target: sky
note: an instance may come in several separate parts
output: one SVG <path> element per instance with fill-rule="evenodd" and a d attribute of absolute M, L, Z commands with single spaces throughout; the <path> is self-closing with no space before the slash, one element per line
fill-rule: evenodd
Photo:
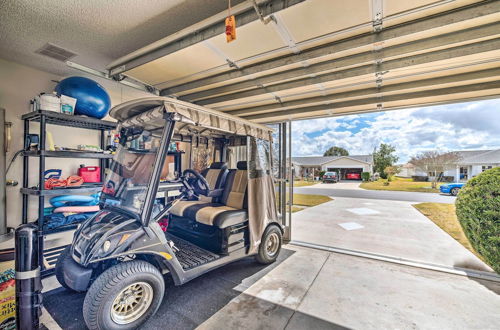
<path fill-rule="evenodd" d="M 351 155 L 371 154 L 374 148 L 382 143 L 387 143 L 396 147 L 396 153 L 399 158 L 398 163 L 406 163 L 412 156 L 424 151 L 433 150 L 448 151 L 488 149 L 500 149 L 500 99 L 417 108 L 347 116 L 298 121 L 292 122 L 292 144 L 293 156 L 315 156 L 322 155 L 330 146 L 339 146 L 348 150 Z"/>

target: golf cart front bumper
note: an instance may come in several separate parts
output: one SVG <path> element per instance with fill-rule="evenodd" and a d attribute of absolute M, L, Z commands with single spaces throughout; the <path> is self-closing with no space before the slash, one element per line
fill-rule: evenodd
<path fill-rule="evenodd" d="M 76 291 L 86 291 L 89 285 L 91 278 L 93 269 L 89 268 L 83 267 L 71 258 L 68 258 L 64 261 L 63 270 L 64 281 L 67 286 Z"/>

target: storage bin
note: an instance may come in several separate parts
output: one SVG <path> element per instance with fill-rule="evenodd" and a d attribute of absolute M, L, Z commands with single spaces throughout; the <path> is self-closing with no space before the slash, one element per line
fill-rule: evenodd
<path fill-rule="evenodd" d="M 100 167 L 96 166 L 81 166 L 78 170 L 78 176 L 82 177 L 85 183 L 96 183 L 101 182 L 100 169 Z"/>

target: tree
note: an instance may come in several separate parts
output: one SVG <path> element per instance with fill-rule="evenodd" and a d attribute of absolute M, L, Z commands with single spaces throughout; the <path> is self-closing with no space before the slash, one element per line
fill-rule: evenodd
<path fill-rule="evenodd" d="M 373 155 L 374 167 L 374 171 L 379 173 L 380 177 L 387 180 L 387 174 L 383 171 L 388 167 L 393 166 L 395 162 L 397 162 L 399 158 L 394 154 L 396 150 L 393 146 L 389 144 L 381 143 L 379 147 L 374 149 Z"/>
<path fill-rule="evenodd" d="M 341 147 L 336 146 L 332 146 L 334 147 L 331 147 L 325 152 L 323 156 L 348 156 L 349 154 L 349 152 L 345 149 Z"/>
<path fill-rule="evenodd" d="M 398 166 L 389 166 L 384 169 L 384 173 L 386 174 L 387 178 L 388 181 L 392 181 L 392 177 L 396 175 L 400 172 L 401 168 Z"/>
<path fill-rule="evenodd" d="M 441 179 L 445 171 L 452 168 L 455 168 L 461 157 L 459 153 L 455 152 L 426 151 L 425 151 L 411 158 L 409 163 L 413 164 L 416 168 L 426 173 L 430 177 L 432 178 L 432 188 L 437 188 L 437 184 Z"/>

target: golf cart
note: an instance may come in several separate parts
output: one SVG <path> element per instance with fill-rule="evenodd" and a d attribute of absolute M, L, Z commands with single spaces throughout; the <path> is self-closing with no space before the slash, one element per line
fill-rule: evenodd
<path fill-rule="evenodd" d="M 211 270 L 247 256 L 255 256 L 258 262 L 266 264 L 274 262 L 280 253 L 284 228 L 278 215 L 272 170 L 271 129 L 227 114 L 166 97 L 150 97 L 124 103 L 112 109 L 110 115 L 119 121 L 119 147 L 112 161 L 100 197 L 100 212 L 80 225 L 74 235 L 73 242 L 59 257 L 56 268 L 56 277 L 64 288 L 81 292 L 87 291 L 83 308 L 85 323 L 91 329 L 135 329 L 158 310 L 165 293 L 164 274 L 170 273 L 176 286 L 181 285 Z M 188 164 L 183 171 L 177 165 L 181 161 Z"/>

